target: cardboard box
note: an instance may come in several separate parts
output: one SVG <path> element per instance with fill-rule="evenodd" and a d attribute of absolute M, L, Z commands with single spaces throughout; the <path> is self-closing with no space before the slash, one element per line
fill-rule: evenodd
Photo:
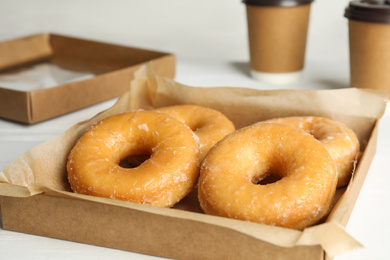
<path fill-rule="evenodd" d="M 173 78 L 175 73 L 175 58 L 172 54 L 99 42 L 52 34 L 39 34 L 0 43 L 0 117 L 6 119 L 29 124 L 40 122 L 73 111 L 119 96 L 127 91 L 135 70 L 147 62 L 152 62 L 156 73 L 165 77 Z M 1 86 L 1 75 L 23 68 L 29 68 L 33 65 L 47 63 L 67 69 L 92 72 L 94 76 L 90 78 L 69 82 L 48 88 L 44 88 L 28 91 L 23 91 L 6 88 Z"/>
<path fill-rule="evenodd" d="M 177 259 L 300 259 L 321 260 L 363 246 L 344 230 L 361 188 L 376 150 L 378 122 L 385 110 L 386 98 L 384 94 L 373 90 L 351 89 L 317 91 L 295 90 L 281 90 L 265 91 L 241 88 L 201 88 L 186 86 L 155 75 L 143 66 L 136 74 L 129 91 L 122 95 L 114 106 L 90 119 L 75 125 L 61 135 L 34 148 L 18 158 L 4 169 L 0 174 L 0 200 L 3 228 L 10 230 L 102 246 Z M 198 104 L 220 110 L 232 120 L 237 128 L 274 117 L 302 115 L 324 116 L 343 122 L 355 131 L 361 143 L 362 155 L 348 187 L 338 189 L 334 201 L 334 206 L 326 221 L 302 230 L 296 230 L 265 225 L 203 214 L 199 207 L 196 189 L 180 202 L 172 208 L 161 208 L 145 205 L 72 193 L 67 179 L 66 166 L 67 157 L 74 144 L 87 128 L 106 117 L 122 111 L 139 108 L 148 109 L 182 103 Z"/>

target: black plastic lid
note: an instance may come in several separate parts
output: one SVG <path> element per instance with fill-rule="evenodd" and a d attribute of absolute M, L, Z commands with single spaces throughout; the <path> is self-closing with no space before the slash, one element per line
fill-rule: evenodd
<path fill-rule="evenodd" d="M 242 2 L 247 5 L 267 6 L 276 6 L 287 7 L 303 5 L 312 3 L 315 0 L 243 0 Z"/>
<path fill-rule="evenodd" d="M 362 0 L 360 1 L 351 1 L 348 6 L 345 10 L 344 16 L 349 19 L 353 20 L 369 22 L 378 23 L 390 23 L 390 0 Z"/>

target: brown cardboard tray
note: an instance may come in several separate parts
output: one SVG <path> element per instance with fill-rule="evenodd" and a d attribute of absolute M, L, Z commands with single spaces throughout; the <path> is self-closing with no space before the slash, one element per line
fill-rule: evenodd
<path fill-rule="evenodd" d="M 119 96 L 128 90 L 130 82 L 133 77 L 133 72 L 143 64 L 151 61 L 157 74 L 166 77 L 173 78 L 175 73 L 175 58 L 173 54 L 94 41 L 48 33 L 50 34 L 39 34 L 2 42 L 0 44 L 0 118 L 31 124 L 42 121 Z M 44 63 L 62 68 L 93 73 L 93 77 L 76 81 L 65 82 L 48 88 L 39 88 L 27 91 L 3 87 L 1 83 L 1 75 L 31 68 L 36 65 Z"/>
<path fill-rule="evenodd" d="M 385 110 L 386 98 L 384 94 L 373 90 L 350 89 L 315 91 L 287 90 L 262 91 L 253 89 L 217 87 L 213 88 L 191 87 L 154 75 L 148 66 L 144 66 L 135 73 L 135 78 L 131 83 L 131 89 L 120 97 L 115 105 L 92 118 L 75 125 L 61 135 L 36 147 L 22 155 L 4 169 L 0 174 L 0 200 L 3 228 L 10 230 L 119 249 L 177 259 L 302 259 L 319 260 L 332 257 L 340 253 L 363 246 L 346 232 L 345 228 L 376 151 L 378 123 Z M 112 114 L 134 109 L 148 109 L 182 103 L 196 104 L 210 107 L 221 111 L 233 121 L 237 128 L 274 117 L 302 115 L 324 116 L 343 122 L 355 131 L 361 143 L 362 155 L 352 178 L 348 186 L 337 190 L 333 208 L 326 221 L 300 231 L 203 214 L 199 207 L 196 189 L 180 202 L 172 208 L 162 208 L 72 193 L 67 179 L 66 168 L 67 156 L 76 141 L 90 126 Z"/>

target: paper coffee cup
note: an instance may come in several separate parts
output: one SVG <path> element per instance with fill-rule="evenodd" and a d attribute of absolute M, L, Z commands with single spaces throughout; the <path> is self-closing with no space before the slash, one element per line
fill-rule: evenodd
<path fill-rule="evenodd" d="M 258 80 L 273 84 L 287 84 L 297 80 L 301 77 L 304 66 L 308 26 L 309 26 L 310 7 L 313 0 L 242 0 L 246 5 L 250 59 L 251 76 Z"/>
<path fill-rule="evenodd" d="M 383 89 L 390 93 L 390 1 L 379 0 L 375 1 L 351 1 L 345 11 L 345 17 L 348 18 L 349 30 L 350 69 L 350 87 L 362 88 Z"/>

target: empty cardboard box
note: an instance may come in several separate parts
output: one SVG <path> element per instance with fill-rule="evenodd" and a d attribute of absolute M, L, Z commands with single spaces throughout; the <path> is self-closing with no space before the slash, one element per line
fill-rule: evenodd
<path fill-rule="evenodd" d="M 53 34 L 38 34 L 0 43 L 0 117 L 9 120 L 30 124 L 39 122 L 119 96 L 128 90 L 135 71 L 144 63 L 151 62 L 156 74 L 173 79 L 175 72 L 175 56 L 172 54 L 81 39 Z"/>

